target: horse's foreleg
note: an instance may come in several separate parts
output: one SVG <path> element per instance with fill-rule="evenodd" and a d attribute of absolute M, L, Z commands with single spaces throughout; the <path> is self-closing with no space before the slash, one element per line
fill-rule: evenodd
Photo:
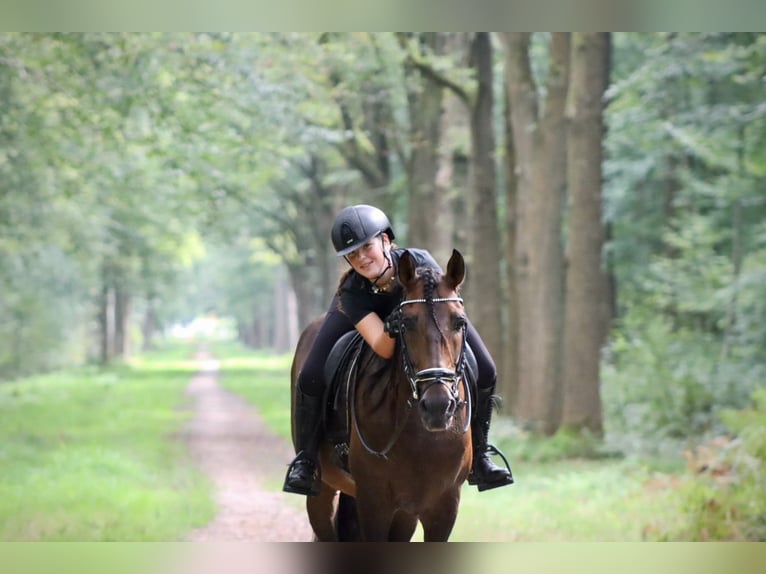
<path fill-rule="evenodd" d="M 421 514 L 420 519 L 423 526 L 424 542 L 430 542 L 447 541 L 453 529 L 457 516 L 460 498 L 460 491 L 458 489 L 441 497 L 433 507 L 427 511 Z"/>
<path fill-rule="evenodd" d="M 389 534 L 391 529 L 393 514 L 391 506 L 385 499 L 380 492 L 362 492 L 358 490 L 356 499 L 357 513 L 362 538 L 364 541 L 377 542 L 388 541 Z"/>
<path fill-rule="evenodd" d="M 417 526 L 417 517 L 411 514 L 399 511 L 394 514 L 389 533 L 388 540 L 394 542 L 407 542 L 411 540 Z"/>
<path fill-rule="evenodd" d="M 307 496 L 306 506 L 310 524 L 316 537 L 316 541 L 324 541 L 328 542 L 337 541 L 337 535 L 333 521 L 335 509 L 336 490 L 323 483 L 319 495 L 315 496 Z"/>

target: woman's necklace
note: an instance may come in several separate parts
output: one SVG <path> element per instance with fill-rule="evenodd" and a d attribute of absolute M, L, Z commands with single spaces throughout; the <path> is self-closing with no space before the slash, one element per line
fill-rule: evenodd
<path fill-rule="evenodd" d="M 395 279 L 395 274 L 392 274 L 390 278 L 381 285 L 378 285 L 377 282 L 372 284 L 372 289 L 373 293 L 388 292 L 390 291 L 394 283 Z"/>
<path fill-rule="evenodd" d="M 388 251 L 384 251 L 384 253 L 387 263 L 386 267 L 372 283 L 372 289 L 373 293 L 385 292 L 389 291 L 395 278 L 395 274 L 391 258 Z M 387 272 L 391 272 L 391 277 L 382 285 L 378 285 L 378 282 Z"/>

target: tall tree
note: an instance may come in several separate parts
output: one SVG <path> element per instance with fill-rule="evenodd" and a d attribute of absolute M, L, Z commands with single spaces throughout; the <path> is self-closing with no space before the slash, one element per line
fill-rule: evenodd
<path fill-rule="evenodd" d="M 503 109 L 504 143 L 503 165 L 505 182 L 505 219 L 503 229 L 503 240 L 505 263 L 505 289 L 503 305 L 506 316 L 506 332 L 502 360 L 504 377 L 499 383 L 501 394 L 510 405 L 516 405 L 518 396 L 518 355 L 520 334 L 519 329 L 519 302 L 516 271 L 516 253 L 517 203 L 518 178 L 516 171 L 516 152 L 514 147 L 510 103 L 506 81 L 504 83 L 504 105 Z"/>
<path fill-rule="evenodd" d="M 568 33 L 556 33 L 551 35 L 545 102 L 539 101 L 537 82 L 532 72 L 529 33 L 504 33 L 506 77 L 511 109 L 512 125 L 518 180 L 516 243 L 516 270 L 519 302 L 518 399 L 514 412 L 522 424 L 536 431 L 551 433 L 556 430 L 561 413 L 561 387 L 560 383 L 563 321 L 563 260 L 561 221 L 565 187 L 566 141 L 564 114 L 569 71 L 570 38 Z"/>
<path fill-rule="evenodd" d="M 466 283 L 467 307 L 488 348 L 494 357 L 500 357 L 503 341 L 501 315 L 499 242 L 500 238 L 497 216 L 497 208 L 495 154 L 495 140 L 493 122 L 493 52 L 490 34 L 481 32 L 473 35 L 469 49 L 472 78 L 468 79 L 463 78 L 459 69 L 445 69 L 432 59 L 424 57 L 415 50 L 411 43 L 405 45 L 411 64 L 455 95 L 468 110 L 470 117 L 470 167 L 471 187 L 468 203 L 470 211 L 468 219 L 471 230 L 469 256 L 471 273 Z"/>
<path fill-rule="evenodd" d="M 449 219 L 445 220 L 449 213 L 448 186 L 436 176 L 440 166 L 440 145 L 442 141 L 444 102 L 444 87 L 431 76 L 422 72 L 410 60 L 405 60 L 410 131 L 409 135 L 410 153 L 406 163 L 408 187 L 408 243 L 431 251 L 438 261 L 445 262 L 451 252 Z M 418 47 L 421 55 L 444 56 L 448 48 L 446 32 L 418 33 L 410 41 Z"/>
<path fill-rule="evenodd" d="M 604 227 L 602 221 L 602 144 L 604 136 L 603 99 L 609 76 L 609 33 L 574 33 L 572 37 L 571 69 L 566 113 L 568 124 L 567 144 L 568 224 L 564 342 L 562 425 L 578 430 L 585 428 L 599 435 L 603 431 L 599 372 L 601 349 L 605 339 L 609 308 L 605 270 L 603 265 Z"/>
<path fill-rule="evenodd" d="M 477 90 L 471 113 L 471 129 L 473 182 L 472 199 L 473 208 L 471 222 L 473 229 L 471 251 L 473 266 L 471 275 L 472 317 L 480 330 L 490 352 L 502 368 L 501 358 L 503 345 L 501 284 L 500 277 L 500 238 L 497 212 L 497 184 L 494 123 L 494 88 L 493 51 L 490 34 L 482 32 L 474 36 L 471 48 L 471 62 L 476 72 Z"/>

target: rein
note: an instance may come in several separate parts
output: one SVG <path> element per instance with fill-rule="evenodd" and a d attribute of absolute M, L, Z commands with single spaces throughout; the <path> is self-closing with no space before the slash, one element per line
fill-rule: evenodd
<path fill-rule="evenodd" d="M 427 368 L 416 372 L 410 358 L 405 339 L 405 330 L 402 326 L 399 331 L 399 337 L 405 375 L 410 386 L 411 396 L 407 401 L 404 416 L 396 425 L 393 433 L 385 447 L 379 451 L 370 447 L 363 435 L 357 421 L 355 401 L 355 392 L 356 384 L 350 384 L 351 379 L 354 375 L 361 349 L 357 353 L 350 368 L 348 381 L 352 420 L 362 445 L 368 453 L 386 459 L 388 454 L 398 439 L 404 427 L 412 408 L 433 385 L 440 384 L 445 385 L 456 402 L 456 409 L 467 406 L 463 434 L 469 429 L 472 414 L 471 409 L 470 392 L 464 378 L 466 339 L 466 327 L 462 326 L 463 336 L 460 353 L 453 370 L 446 369 L 439 367 Z M 400 302 L 397 308 L 398 313 L 406 305 L 422 303 L 429 304 L 447 302 L 463 302 L 462 297 L 426 298 L 404 300 Z M 467 400 L 463 401 L 459 395 L 459 383 L 463 379 Z M 419 385 L 426 385 L 421 395 L 418 389 Z"/>

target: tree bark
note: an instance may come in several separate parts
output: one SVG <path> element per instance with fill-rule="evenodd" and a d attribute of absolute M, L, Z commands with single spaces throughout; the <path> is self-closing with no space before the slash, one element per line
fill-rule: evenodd
<path fill-rule="evenodd" d="M 105 281 L 102 286 L 99 301 L 99 322 L 100 356 L 100 364 L 105 365 L 110 364 L 114 356 L 115 320 L 115 300 L 114 289 L 108 284 Z"/>
<path fill-rule="evenodd" d="M 480 32 L 474 36 L 472 48 L 472 62 L 476 70 L 477 90 L 471 117 L 473 196 L 472 226 L 473 232 L 471 273 L 468 279 L 471 296 L 468 306 L 468 310 L 488 349 L 502 368 L 501 357 L 503 345 L 501 314 L 502 307 L 500 277 L 500 237 L 498 228 L 495 155 L 493 75 L 493 54 L 490 33 Z"/>
<path fill-rule="evenodd" d="M 146 298 L 146 306 L 143 319 L 141 326 L 142 336 L 142 343 L 141 350 L 144 352 L 149 351 L 154 349 L 154 339 L 157 329 L 157 315 L 155 307 L 156 297 L 150 293 Z"/>
<path fill-rule="evenodd" d="M 517 190 L 518 186 L 516 155 L 513 138 L 510 102 L 507 86 L 504 90 L 504 145 L 505 153 L 503 162 L 505 181 L 505 221 L 503 239 L 505 258 L 505 289 L 503 305 L 505 312 L 505 342 L 501 358 L 504 377 L 499 382 L 499 391 L 509 406 L 510 412 L 514 412 L 518 399 L 518 382 L 519 304 L 516 269 Z"/>
<path fill-rule="evenodd" d="M 566 147 L 564 118 L 569 58 L 569 33 L 552 33 L 546 101 L 540 105 L 529 59 L 530 33 L 504 33 L 508 88 L 511 105 L 514 145 L 517 153 L 518 201 L 516 239 L 516 272 L 519 301 L 519 324 L 518 401 L 514 413 L 521 424 L 532 431 L 552 434 L 557 428 L 561 410 L 561 386 L 560 382 L 563 316 L 563 253 L 561 241 L 561 221 L 565 183 Z"/>
<path fill-rule="evenodd" d="M 115 311 L 114 332 L 114 356 L 124 360 L 131 356 L 130 326 L 130 320 L 132 312 L 132 298 L 130 293 L 123 287 L 117 287 L 115 290 L 115 303 L 114 307 Z"/>
<path fill-rule="evenodd" d="M 568 135 L 568 189 L 569 193 L 565 337 L 564 342 L 563 399 L 562 425 L 577 430 L 587 429 L 601 436 L 603 429 L 599 379 L 600 354 L 605 334 L 603 316 L 604 304 L 607 300 L 607 280 L 602 263 L 602 252 L 604 244 L 604 228 L 602 222 L 602 144 L 604 131 L 603 112 L 603 97 L 608 81 L 609 33 L 574 33 L 572 39 L 571 74 L 567 105 Z"/>
<path fill-rule="evenodd" d="M 499 235 L 497 221 L 496 178 L 493 121 L 493 75 L 491 38 L 489 33 L 476 33 L 471 44 L 471 59 L 477 78 L 475 95 L 471 94 L 469 89 L 435 68 L 430 62 L 415 51 L 407 35 L 399 34 L 400 43 L 408 52 L 408 63 L 436 83 L 449 90 L 464 103 L 470 114 L 471 152 L 470 160 L 471 190 L 467 203 L 471 209 L 467 219 L 471 228 L 471 248 L 467 257 L 471 271 L 466 281 L 465 292 L 468 311 L 493 356 L 498 357 L 502 345 L 499 248 Z"/>
<path fill-rule="evenodd" d="M 412 246 L 428 249 L 440 263 L 441 258 L 451 252 L 449 230 L 442 220 L 448 209 L 447 193 L 448 187 L 441 185 L 437 177 L 439 166 L 439 147 L 441 142 L 444 87 L 432 78 L 423 74 L 414 66 L 406 64 L 408 79 L 408 101 L 410 117 L 410 139 L 411 151 L 407 168 L 409 193 L 408 230 L 407 243 Z M 445 49 L 444 33 L 423 33 L 418 35 L 418 45 L 426 51 L 443 56 Z"/>

